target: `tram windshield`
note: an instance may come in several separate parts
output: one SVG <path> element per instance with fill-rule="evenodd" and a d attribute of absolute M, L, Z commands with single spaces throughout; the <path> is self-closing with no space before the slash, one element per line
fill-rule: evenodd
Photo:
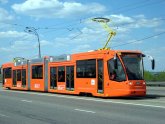
<path fill-rule="evenodd" d="M 144 73 L 143 70 L 144 72 L 143 66 L 143 62 L 141 54 L 122 54 L 121 57 L 125 66 L 128 77 L 128 80 L 142 80 L 144 79 L 143 74 Z"/>

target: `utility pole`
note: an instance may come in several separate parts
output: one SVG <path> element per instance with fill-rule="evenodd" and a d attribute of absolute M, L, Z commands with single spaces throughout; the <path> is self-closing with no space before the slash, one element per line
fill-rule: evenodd
<path fill-rule="evenodd" d="M 26 27 L 25 30 L 25 32 L 35 34 L 33 35 L 37 36 L 38 44 L 38 58 L 41 58 L 41 54 L 40 41 L 39 36 L 37 32 L 37 29 L 33 27 Z"/>

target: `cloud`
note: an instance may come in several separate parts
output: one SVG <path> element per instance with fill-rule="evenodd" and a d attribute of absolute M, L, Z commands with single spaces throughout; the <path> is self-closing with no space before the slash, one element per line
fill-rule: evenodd
<path fill-rule="evenodd" d="M 12 21 L 14 18 L 15 17 L 11 15 L 7 12 L 9 11 L 4 10 L 6 9 L 0 8 L 0 22 Z"/>
<path fill-rule="evenodd" d="M 64 36 L 60 36 L 54 35 L 55 37 L 50 41 L 46 40 L 47 36 L 40 33 L 41 39 L 41 52 L 44 56 L 45 54 L 50 55 L 50 54 L 57 55 L 67 53 L 74 53 L 87 51 L 102 48 L 105 43 L 107 39 L 108 32 L 103 29 L 100 24 L 91 21 L 91 19 L 86 19 L 86 21 L 81 23 L 82 24 L 77 26 L 79 27 L 72 27 L 75 29 L 71 31 L 67 31 L 70 33 L 65 33 Z M 140 39 L 144 36 L 138 35 L 137 37 L 134 31 L 136 32 L 136 30 L 140 30 L 144 31 L 146 29 L 148 30 L 152 29 L 151 31 L 155 32 L 154 28 L 155 29 L 159 29 L 157 28 L 161 25 L 159 18 L 153 18 L 149 19 L 147 18 L 143 15 L 134 16 L 116 15 L 109 15 L 104 17 L 112 18 L 112 22 L 108 23 L 112 28 L 113 30 L 118 24 L 117 35 L 112 39 L 112 43 L 111 47 L 125 43 L 135 41 L 135 38 Z M 24 54 L 25 52 L 27 56 L 36 54 L 37 56 L 38 50 L 38 43 L 35 35 L 17 31 L 6 31 L 2 32 L 1 30 L 0 35 L 0 40 L 3 41 L 2 39 L 6 39 L 7 42 L 10 42 L 12 38 L 12 41 L 10 45 L 11 46 L 0 46 L 0 51 L 1 51 L 5 53 L 12 53 L 14 57 L 15 56 L 20 53 Z M 144 48 L 144 45 L 142 41 L 140 41 L 127 45 L 130 47 L 118 47 L 121 49 L 140 49 Z M 141 20 L 145 20 L 143 25 L 142 23 L 141 25 Z M 156 21 L 152 24 L 150 20 Z M 146 37 L 149 34 L 145 34 Z M 147 27 L 146 23 L 148 23 Z M 32 52 L 34 53 L 29 53 Z"/>
<path fill-rule="evenodd" d="M 30 49 L 35 48 L 37 47 L 38 49 L 38 42 L 33 41 L 29 40 L 15 40 L 17 41 L 13 41 L 11 44 L 11 48 L 15 50 L 15 49 L 22 50 Z M 41 40 L 40 43 L 40 44 L 42 47 L 47 46 L 54 45 L 50 42 L 45 40 Z"/>
<path fill-rule="evenodd" d="M 88 14 L 96 14 L 101 13 L 106 11 L 106 7 L 98 3 L 83 4 L 78 2 L 63 2 L 59 0 L 28 0 L 23 3 L 16 4 L 12 5 L 13 10 L 18 13 L 30 16 L 37 18 L 64 18 L 76 16 L 80 16 Z"/>
<path fill-rule="evenodd" d="M 161 63 L 165 61 L 164 53 L 165 49 L 165 46 L 161 45 L 163 46 L 159 46 L 159 48 L 157 47 L 148 48 L 143 50 L 144 54 L 147 54 L 152 56 L 155 60 L 155 66 L 156 64 L 155 69 L 157 71 L 165 71 L 165 67 L 164 63 Z M 151 60 L 147 60 L 149 59 L 145 57 L 144 60 L 144 62 L 145 66 L 143 67 L 148 66 L 146 68 L 150 70 L 151 70 L 151 63 L 149 61 Z"/>
<path fill-rule="evenodd" d="M 154 31 L 160 33 L 161 32 L 165 32 L 165 29 L 161 27 L 161 28 L 154 29 L 156 30 Z"/>
<path fill-rule="evenodd" d="M 41 46 L 49 46 L 53 45 L 53 43 L 49 41 L 45 40 L 41 40 L 40 42 Z"/>
<path fill-rule="evenodd" d="M 8 3 L 8 0 L 0 0 L 1 5 L 2 4 L 4 4 Z"/>
<path fill-rule="evenodd" d="M 21 53 L 28 51 L 26 50 L 31 50 L 39 46 L 36 45 L 36 42 L 27 40 L 15 40 L 13 41 L 8 42 L 8 44 L 4 46 L 2 46 L 0 47 L 0 51 L 12 53 L 11 52 L 14 54 L 15 53 L 23 52 Z"/>
<path fill-rule="evenodd" d="M 1 51 L 5 52 L 9 52 L 11 50 L 7 47 L 0 47 L 0 51 L 3 52 Z"/>
<path fill-rule="evenodd" d="M 164 56 L 165 46 L 162 45 L 161 47 L 157 48 L 151 48 L 147 50 L 144 51 L 145 53 L 157 56 L 157 55 L 162 54 L 164 58 Z"/>
<path fill-rule="evenodd" d="M 153 28 L 159 26 L 161 24 L 161 20 L 160 18 L 156 18 L 148 19 L 143 15 L 138 15 L 131 17 L 126 16 L 119 14 L 121 15 L 112 15 L 106 16 L 112 19 L 112 24 L 113 24 L 118 27 L 122 29 L 123 28 L 131 29 L 132 28 Z M 125 31 L 124 29 L 123 31 Z"/>
<path fill-rule="evenodd" d="M 19 39 L 33 39 L 34 36 L 31 34 L 29 34 L 25 32 L 11 31 L 4 31 L 0 32 L 0 39 L 4 38 L 3 39 L 8 38 L 12 39 L 10 38 Z"/>
<path fill-rule="evenodd" d="M 0 32 L 0 41 L 3 41 L 4 43 L 4 44 L 0 46 L 0 51 L 10 53 L 12 52 L 14 54 L 22 52 L 20 53 L 22 53 L 26 52 L 25 53 L 29 51 L 29 52 L 35 50 L 39 49 L 38 48 L 38 44 L 37 39 L 35 35 L 24 32 L 12 31 L 8 31 L 4 32 Z M 41 39 L 40 44 L 42 48 L 44 47 L 54 45 L 51 42 L 43 39 Z"/>
<path fill-rule="evenodd" d="M 144 16 L 145 15 L 130 16 L 126 16 L 121 14 L 117 15 L 113 15 L 115 14 L 111 15 L 106 15 L 102 17 L 109 18 L 110 20 L 110 22 L 108 24 L 111 28 L 112 29 L 117 32 L 117 35 L 120 34 L 120 37 L 124 32 L 124 35 L 128 33 L 130 33 L 130 31 L 137 29 L 144 28 L 142 29 L 146 28 L 147 29 L 152 28 L 156 28 L 161 25 L 161 18 L 150 18 L 150 19 Z M 98 24 L 100 23 L 92 22 L 91 19 L 86 19 L 88 20 L 84 22 L 88 29 L 86 30 L 91 30 L 93 32 L 94 30 L 95 34 L 97 32 L 101 33 L 102 30 L 102 33 L 105 33 L 105 30 Z"/>
<path fill-rule="evenodd" d="M 19 40 L 15 41 L 9 42 L 11 43 L 6 46 L 0 47 L 0 51 L 11 53 L 12 51 L 13 54 L 19 52 L 23 52 L 24 50 L 24 52 L 30 49 L 34 48 L 34 44 L 33 46 L 31 41 L 24 41 Z"/>
<path fill-rule="evenodd" d="M 38 47 L 38 42 L 36 40 L 36 36 L 32 34 L 29 34 L 25 32 L 11 31 L 8 31 L 4 32 L 0 32 L 0 40 L 6 41 L 7 40 L 9 45 L 6 47 L 1 47 L 0 50 L 3 51 L 18 51 L 30 49 Z M 52 45 L 52 43 L 46 40 L 41 40 L 40 42 L 41 46 L 45 46 Z"/>
<path fill-rule="evenodd" d="M 76 53 L 80 52 L 89 51 L 91 48 L 92 47 L 88 44 L 82 44 L 84 45 L 79 45 L 75 47 L 75 48 L 71 50 L 72 52 L 70 53 Z"/>
<path fill-rule="evenodd" d="M 83 24 L 79 29 L 71 31 L 67 36 L 63 37 L 56 37 L 54 40 L 55 47 L 58 49 L 59 48 L 63 48 L 68 51 L 73 52 L 81 52 L 86 50 L 87 51 L 93 49 L 98 49 L 104 46 L 104 45 L 107 40 L 108 32 L 102 28 L 100 24 L 95 22 L 92 22 L 91 19 L 86 19 Z M 136 30 L 140 30 L 151 29 L 154 31 L 153 29 L 159 27 L 161 24 L 159 18 L 153 18 L 149 19 L 144 16 L 145 15 L 130 16 L 126 16 L 119 14 L 121 15 L 112 15 L 104 16 L 112 19 L 112 22 L 108 23 L 111 27 L 113 30 L 114 28 L 117 33 L 118 34 L 114 37 L 112 39 L 108 46 L 112 46 L 111 47 L 123 44 L 130 44 L 129 46 L 134 45 L 132 46 L 143 45 L 143 41 L 141 41 L 133 42 L 135 41 L 144 37 L 140 37 L 136 39 L 135 40 L 135 36 L 133 32 L 136 32 Z M 118 29 L 117 30 L 115 25 L 118 25 Z M 83 47 L 84 45 L 88 47 Z M 145 34 L 148 35 L 150 34 Z"/>
<path fill-rule="evenodd" d="M 119 14 L 121 15 L 110 15 L 106 17 L 108 17 L 112 20 L 112 24 L 114 22 L 116 24 L 121 25 L 127 23 L 133 23 L 135 20 L 133 18 L 126 16 Z"/>
<path fill-rule="evenodd" d="M 14 52 L 28 49 L 33 47 L 32 44 L 34 44 L 33 41 L 35 39 L 34 35 L 26 33 L 27 32 L 21 32 L 10 30 L 12 31 L 1 31 L 0 34 L 0 40 L 5 42 L 6 43 L 2 44 L 6 46 L 1 46 L 0 50 L 6 52 L 12 52 L 12 51 Z"/>
<path fill-rule="evenodd" d="M 57 47 L 70 46 L 74 44 L 75 45 L 80 45 L 88 43 L 93 43 L 93 41 L 98 41 L 96 40 L 104 41 L 102 40 L 107 38 L 107 32 L 101 28 L 96 29 L 95 30 L 93 26 L 92 28 L 90 27 L 89 27 L 86 25 L 87 26 L 80 29 L 76 30 L 73 32 L 72 32 L 65 37 L 58 37 L 54 39 L 56 40 L 54 40 L 56 45 L 55 46 Z M 100 26 L 99 24 L 98 27 Z M 103 38 L 104 37 L 106 38 Z"/>
<path fill-rule="evenodd" d="M 34 45 L 31 44 L 35 44 L 31 41 L 27 41 L 18 40 L 14 41 L 13 40 L 13 44 L 12 42 L 10 47 L 11 51 L 15 50 L 13 51 L 18 50 L 16 51 L 27 50 L 35 47 L 34 46 Z"/>

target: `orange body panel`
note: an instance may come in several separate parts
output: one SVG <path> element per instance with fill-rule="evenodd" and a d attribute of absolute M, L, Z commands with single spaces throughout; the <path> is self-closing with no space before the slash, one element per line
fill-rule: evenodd
<path fill-rule="evenodd" d="M 32 74 L 31 72 L 30 83 L 30 90 L 37 91 L 44 91 L 44 76 L 45 78 L 44 73 L 43 74 L 44 71 L 44 64 L 42 63 L 38 64 L 31 64 L 31 66 L 30 70 L 32 71 L 32 66 L 38 65 L 42 65 L 43 67 L 43 72 L 42 71 L 43 75 L 43 78 L 41 79 L 34 79 L 32 78 Z"/>
<path fill-rule="evenodd" d="M 42 79 L 31 79 L 31 90 L 38 91 L 44 91 L 44 80 Z"/>
<path fill-rule="evenodd" d="M 12 86 L 12 78 L 8 79 L 10 78 L 4 80 L 4 87 L 7 88 L 11 88 Z"/>

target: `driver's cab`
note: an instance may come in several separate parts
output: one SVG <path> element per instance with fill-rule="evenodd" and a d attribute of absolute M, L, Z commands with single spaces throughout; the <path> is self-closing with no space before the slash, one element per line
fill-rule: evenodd
<path fill-rule="evenodd" d="M 144 73 L 143 58 L 145 55 L 140 52 L 136 51 L 116 51 L 116 53 L 114 53 L 114 58 L 109 59 L 107 62 L 108 74 L 110 82 L 112 85 L 110 87 L 111 90 L 116 89 L 120 91 L 116 91 L 116 94 L 119 93 L 127 95 L 138 95 L 142 96 L 146 95 L 146 84 L 144 80 Z M 155 62 L 154 59 L 151 60 L 152 64 L 152 69 L 154 69 Z"/>

